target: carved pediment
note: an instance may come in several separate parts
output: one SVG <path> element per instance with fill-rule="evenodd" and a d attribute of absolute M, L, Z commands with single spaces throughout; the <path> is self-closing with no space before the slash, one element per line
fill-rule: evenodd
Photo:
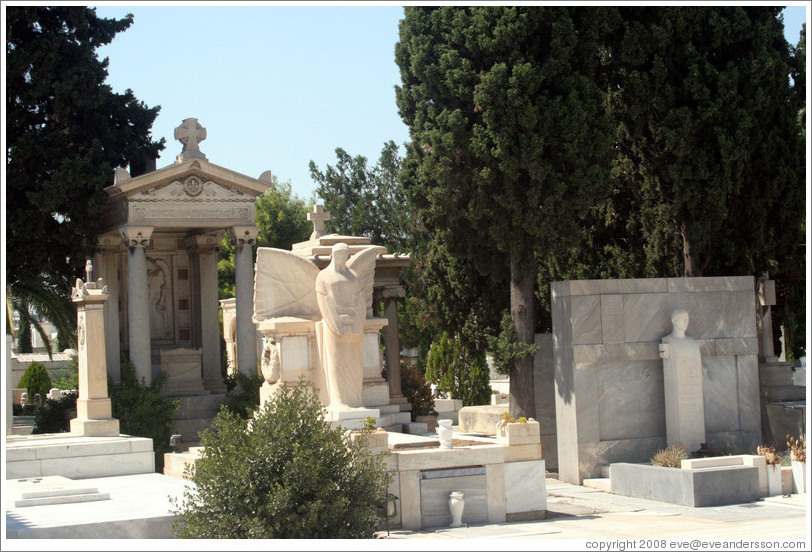
<path fill-rule="evenodd" d="M 203 202 L 213 201 L 217 202 L 240 201 L 252 200 L 253 198 L 242 191 L 196 174 L 188 175 L 138 192 L 129 197 L 130 201 L 142 201 Z"/>

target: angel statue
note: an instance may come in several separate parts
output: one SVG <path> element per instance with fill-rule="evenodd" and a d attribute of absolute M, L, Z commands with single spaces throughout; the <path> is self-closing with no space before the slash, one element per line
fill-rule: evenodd
<path fill-rule="evenodd" d="M 271 248 L 258 248 L 257 253 L 254 307 L 254 322 L 258 323 L 269 318 L 295 317 L 316 321 L 316 336 L 321 368 L 319 380 L 324 387 L 321 394 L 330 411 L 344 410 L 362 407 L 363 375 L 363 337 L 365 320 L 372 315 L 372 296 L 376 256 L 384 248 L 373 246 L 363 250 L 350 258 L 349 245 L 337 242 L 332 249 L 332 261 L 322 272 L 313 262 L 287 251 Z"/>

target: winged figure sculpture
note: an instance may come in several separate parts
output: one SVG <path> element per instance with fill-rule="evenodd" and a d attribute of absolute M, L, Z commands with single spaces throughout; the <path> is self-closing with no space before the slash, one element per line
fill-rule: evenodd
<path fill-rule="evenodd" d="M 316 336 L 322 373 L 319 379 L 325 383 L 331 409 L 361 408 L 361 395 L 363 388 L 363 331 L 365 319 L 372 316 L 372 298 L 376 257 L 385 249 L 379 246 L 371 246 L 350 257 L 349 248 L 344 242 L 333 245 L 331 264 L 322 271 L 311 261 L 284 250 L 272 248 L 258 248 L 256 261 L 253 322 L 258 323 L 273 318 L 293 317 L 316 321 Z"/>

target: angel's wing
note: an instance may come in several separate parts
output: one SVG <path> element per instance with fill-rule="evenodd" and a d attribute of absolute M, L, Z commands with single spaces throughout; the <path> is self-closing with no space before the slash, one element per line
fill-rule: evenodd
<path fill-rule="evenodd" d="M 269 318 L 276 317 L 291 316 L 304 318 L 318 316 L 320 312 L 315 294 L 315 281 L 319 271 L 318 267 L 310 261 L 285 250 L 261 247 L 257 249 L 254 292 L 254 310 L 253 321 L 257 323 Z"/>
<path fill-rule="evenodd" d="M 379 254 L 386 251 L 385 247 L 377 246 L 370 246 L 350 258 L 347 262 L 347 266 L 355 272 L 366 298 L 367 316 L 372 316 L 372 302 L 374 278 L 376 259 Z"/>

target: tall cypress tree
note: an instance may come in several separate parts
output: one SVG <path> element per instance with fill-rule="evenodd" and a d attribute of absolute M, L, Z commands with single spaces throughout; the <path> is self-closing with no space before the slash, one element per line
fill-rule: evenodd
<path fill-rule="evenodd" d="M 475 269 L 498 280 L 509 274 L 511 315 L 517 338 L 521 343 L 533 343 L 536 326 L 535 284 L 537 269 L 536 252 L 554 258 L 567 253 L 569 238 L 578 232 L 579 215 L 597 198 L 605 194 L 611 127 L 602 105 L 602 94 L 599 84 L 601 35 L 607 22 L 603 9 L 528 7 L 423 8 L 406 7 L 395 52 L 404 85 L 397 88 L 397 101 L 401 116 L 410 129 L 411 141 L 403 167 L 404 186 L 427 229 L 443 229 L 449 252 L 471 261 Z M 511 416 L 535 416 L 532 357 L 519 359 L 511 373 Z"/>
<path fill-rule="evenodd" d="M 803 175 L 804 159 L 803 144 L 796 125 L 796 109 L 789 83 L 790 55 L 780 16 L 781 7 L 633 7 L 620 9 L 623 21 L 613 48 L 617 93 L 613 95 L 612 109 L 619 122 L 618 147 L 620 173 L 634 182 L 639 206 L 636 212 L 648 242 L 647 255 L 649 264 L 672 264 L 672 272 L 692 276 L 758 274 L 765 270 L 779 271 L 798 262 L 800 236 L 797 221 L 803 217 L 804 189 Z M 673 263 L 674 251 L 681 251 L 681 262 Z"/>
<path fill-rule="evenodd" d="M 150 129 L 160 108 L 149 108 L 135 98 L 131 89 L 119 95 L 105 84 L 107 60 L 99 60 L 95 49 L 112 41 L 116 34 L 128 28 L 133 20 L 131 14 L 120 20 L 97 18 L 94 9 L 74 6 L 8 6 L 6 10 L 7 49 L 6 96 L 7 165 L 6 170 L 7 216 L 7 270 L 9 282 L 38 280 L 43 273 L 69 281 L 81 272 L 85 258 L 93 253 L 106 200 L 103 188 L 111 184 L 114 167 L 130 165 L 132 173 L 143 171 L 145 157 L 156 158 L 164 143 L 151 140 Z"/>

